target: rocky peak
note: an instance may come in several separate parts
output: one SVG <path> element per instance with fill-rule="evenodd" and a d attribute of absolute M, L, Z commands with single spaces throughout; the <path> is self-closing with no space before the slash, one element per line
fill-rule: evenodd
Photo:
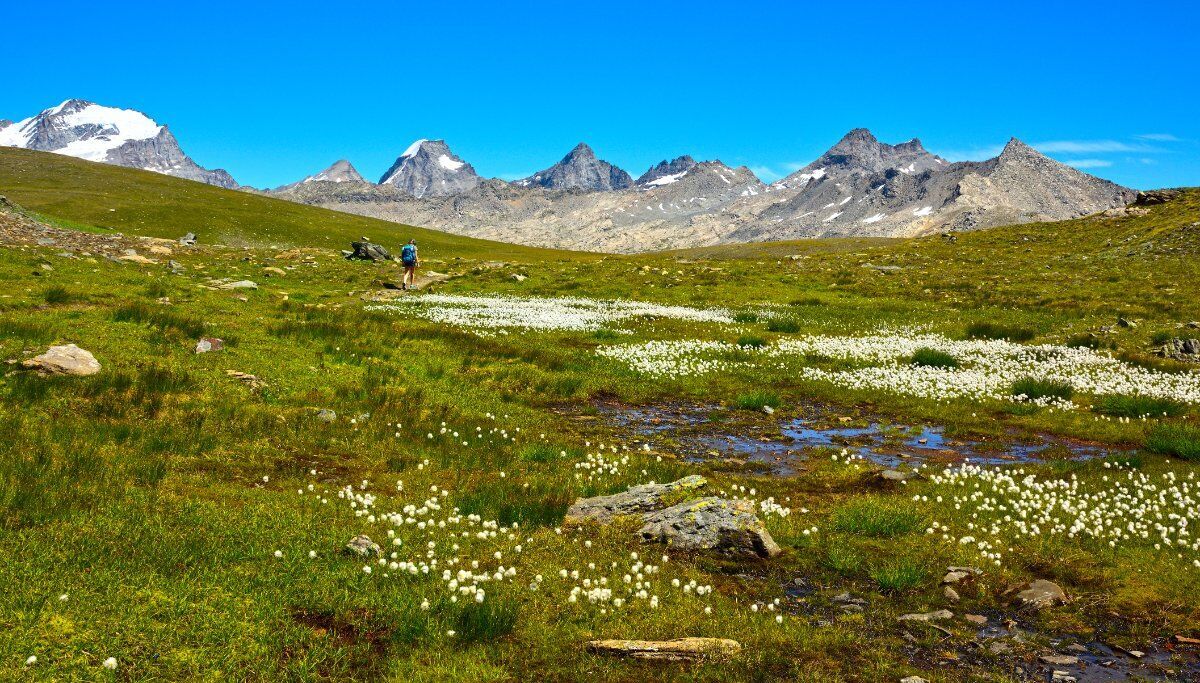
<path fill-rule="evenodd" d="M 653 166 L 636 180 L 636 184 L 640 186 L 662 184 L 676 180 L 698 163 L 693 158 L 687 155 L 682 155 L 670 161 L 664 160 Z M 670 178 L 675 180 L 664 180 Z"/>
<path fill-rule="evenodd" d="M 1002 163 L 1006 161 L 1013 161 L 1023 159 L 1050 159 L 1014 136 L 1007 143 L 1000 154 L 999 159 Z"/>
<path fill-rule="evenodd" d="M 14 123 L 10 120 L 6 119 L 0 119 L 0 131 L 12 125 Z"/>
<path fill-rule="evenodd" d="M 625 189 L 633 184 L 632 178 L 623 170 L 605 161 L 598 159 L 593 150 L 585 143 L 581 142 L 556 164 L 517 183 L 523 186 L 537 185 L 549 189 L 579 189 L 587 191 L 607 191 Z"/>
<path fill-rule="evenodd" d="M 481 180 L 474 168 L 452 152 L 444 140 L 419 139 L 410 145 L 384 174 L 379 183 L 392 185 L 415 197 L 442 196 L 462 193 L 476 187 Z"/>
<path fill-rule="evenodd" d="M 336 183 L 353 182 L 367 182 L 349 161 L 344 159 L 337 161 L 329 167 L 322 171 L 306 178 L 301 182 L 305 183 L 316 182 L 332 182 Z"/>

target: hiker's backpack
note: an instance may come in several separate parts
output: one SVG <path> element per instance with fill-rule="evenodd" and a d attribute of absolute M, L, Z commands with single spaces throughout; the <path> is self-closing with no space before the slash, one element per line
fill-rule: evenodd
<path fill-rule="evenodd" d="M 404 264 L 414 264 L 416 261 L 416 246 L 409 244 L 405 244 L 401 250 L 401 259 Z"/>

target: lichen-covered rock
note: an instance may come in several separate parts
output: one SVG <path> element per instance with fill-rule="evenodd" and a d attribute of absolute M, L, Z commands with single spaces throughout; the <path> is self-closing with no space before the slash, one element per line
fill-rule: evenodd
<path fill-rule="evenodd" d="M 44 375 L 59 375 L 86 376 L 98 373 L 101 369 L 101 365 L 90 352 L 72 344 L 49 347 L 45 353 L 22 362 L 22 366 Z"/>
<path fill-rule="evenodd" d="M 624 640 L 604 640 L 590 641 L 586 647 L 591 653 L 622 656 L 661 661 L 693 661 L 710 659 L 725 659 L 737 654 L 742 648 L 741 644 L 731 639 L 715 638 L 690 637 L 664 641 Z"/>
<path fill-rule="evenodd" d="M 644 525 L 638 532 L 648 541 L 663 542 L 678 550 L 717 550 L 734 554 L 770 557 L 780 554 L 781 550 L 755 513 L 753 505 L 746 501 L 727 500 L 715 497 L 707 497 L 689 501 L 643 516 Z"/>
<path fill-rule="evenodd" d="M 576 523 L 590 519 L 606 523 L 616 517 L 637 515 L 661 509 L 669 504 L 671 495 L 685 495 L 689 491 L 696 491 L 706 486 L 708 480 L 698 475 L 692 475 L 670 483 L 638 485 L 618 494 L 579 499 L 568 509 L 565 519 L 566 523 Z"/>

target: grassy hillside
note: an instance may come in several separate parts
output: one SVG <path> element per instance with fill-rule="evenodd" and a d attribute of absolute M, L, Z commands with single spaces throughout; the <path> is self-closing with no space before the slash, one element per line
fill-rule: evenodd
<path fill-rule="evenodd" d="M 567 254 L 475 239 L 297 204 L 149 172 L 90 162 L 50 153 L 0 147 L 0 194 L 55 224 L 83 229 L 174 239 L 190 231 L 196 233 L 203 242 L 234 246 L 275 247 L 307 246 L 343 249 L 363 235 L 390 247 L 414 237 L 427 257 L 480 256 L 502 260 L 543 259 Z"/>

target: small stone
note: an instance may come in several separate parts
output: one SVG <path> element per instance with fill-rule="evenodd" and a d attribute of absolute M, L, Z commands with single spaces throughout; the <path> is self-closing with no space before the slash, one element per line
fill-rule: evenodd
<path fill-rule="evenodd" d="M 1065 671 L 1057 670 L 1053 671 L 1051 679 L 1052 683 L 1078 683 L 1078 679 Z"/>
<path fill-rule="evenodd" d="M 1073 643 L 1064 648 L 1072 652 L 1079 653 L 1084 653 L 1088 652 L 1088 648 L 1085 646 L 1078 643 Z"/>
<path fill-rule="evenodd" d="M 1127 654 L 1136 659 L 1140 659 L 1145 656 L 1145 652 L 1137 650 L 1126 650 Z"/>
<path fill-rule="evenodd" d="M 1072 666 L 1077 665 L 1079 660 L 1077 656 L 1067 655 L 1052 654 L 1039 657 L 1040 661 L 1046 664 L 1054 666 Z"/>
<path fill-rule="evenodd" d="M 973 567 L 962 567 L 952 566 L 947 568 L 947 572 L 942 579 L 942 584 L 957 584 L 967 580 L 981 573 L 981 570 Z"/>
<path fill-rule="evenodd" d="M 1118 326 L 1132 329 L 1137 327 L 1137 323 L 1130 319 L 1123 317 L 1119 317 L 1117 322 Z"/>
<path fill-rule="evenodd" d="M 513 274 L 510 278 L 517 282 L 522 282 L 526 280 L 527 276 L 520 274 Z"/>
<path fill-rule="evenodd" d="M 195 245 L 197 241 L 197 237 L 194 233 L 188 232 L 182 237 L 178 240 L 181 245 L 187 246 L 191 246 Z"/>
<path fill-rule="evenodd" d="M 316 411 L 316 419 L 325 423 L 331 423 L 336 421 L 337 415 L 334 410 L 322 408 Z"/>
<path fill-rule="evenodd" d="M 223 340 L 215 337 L 202 337 L 197 343 L 195 347 L 195 352 L 197 354 L 223 350 L 224 346 Z"/>
<path fill-rule="evenodd" d="M 968 614 L 963 617 L 967 622 L 977 626 L 985 626 L 988 622 L 987 616 L 982 615 Z"/>
<path fill-rule="evenodd" d="M 765 414 L 770 415 L 774 414 L 775 409 L 769 405 L 764 405 L 762 409 Z"/>
<path fill-rule="evenodd" d="M 927 680 L 919 676 L 909 676 L 901 679 L 900 683 L 929 683 Z"/>
<path fill-rule="evenodd" d="M 945 598 L 951 602 L 958 602 L 960 598 L 959 594 L 950 586 L 945 586 L 943 592 Z"/>
<path fill-rule="evenodd" d="M 249 280 L 242 280 L 238 281 L 232 282 L 220 285 L 221 289 L 229 290 L 240 289 L 257 289 L 258 287 L 257 283 Z"/>
<path fill-rule="evenodd" d="M 263 269 L 264 275 L 269 277 L 273 276 L 278 277 L 282 277 L 286 276 L 286 271 L 280 268 L 271 266 L 273 267 L 264 267 Z"/>
<path fill-rule="evenodd" d="M 381 550 L 380 546 L 365 535 L 358 535 L 351 539 L 345 548 L 348 553 L 361 557 L 377 556 L 381 555 Z"/>

